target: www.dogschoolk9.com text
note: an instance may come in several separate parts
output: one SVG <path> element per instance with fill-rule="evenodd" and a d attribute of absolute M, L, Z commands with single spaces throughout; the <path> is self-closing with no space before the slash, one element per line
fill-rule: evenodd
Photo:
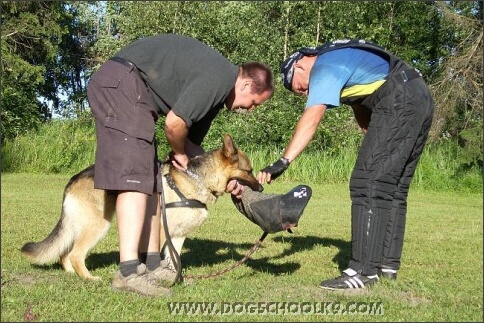
<path fill-rule="evenodd" d="M 167 302 L 170 315 L 217 315 L 221 316 L 228 315 L 384 315 L 384 307 L 382 302 L 334 302 L 329 302 Z"/>

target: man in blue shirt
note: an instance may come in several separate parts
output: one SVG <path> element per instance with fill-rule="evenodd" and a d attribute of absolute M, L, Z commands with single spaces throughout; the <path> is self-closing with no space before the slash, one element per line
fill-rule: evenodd
<path fill-rule="evenodd" d="M 375 44 L 362 40 L 341 40 L 326 43 L 316 48 L 300 48 L 281 64 L 281 75 L 285 88 L 297 94 L 307 96 L 307 105 L 295 128 L 293 135 L 280 159 L 259 172 L 258 179 L 261 184 L 275 180 L 303 150 L 312 139 L 327 110 L 338 107 L 342 103 L 352 107 L 357 122 L 365 134 L 350 180 L 352 253 L 350 263 L 340 276 L 322 281 L 320 287 L 333 290 L 353 288 L 363 288 L 378 281 L 380 277 L 395 279 L 400 266 L 407 209 L 407 197 L 410 184 L 430 130 L 434 108 L 433 100 L 420 72 Z"/>

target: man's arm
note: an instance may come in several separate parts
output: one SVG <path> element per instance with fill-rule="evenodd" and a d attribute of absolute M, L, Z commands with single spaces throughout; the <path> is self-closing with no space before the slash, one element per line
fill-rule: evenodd
<path fill-rule="evenodd" d="M 305 109 L 296 125 L 294 132 L 287 146 L 281 159 L 260 171 L 257 176 L 258 181 L 262 184 L 266 182 L 269 183 L 279 176 L 298 155 L 302 152 L 312 139 L 320 123 L 324 116 L 326 109 L 326 105 L 315 105 Z M 281 162 L 284 158 L 288 162 Z"/>
<path fill-rule="evenodd" d="M 306 108 L 297 123 L 292 137 L 289 142 L 284 152 L 283 157 L 287 159 L 291 162 L 301 153 L 313 138 L 322 119 L 326 110 L 326 105 L 317 105 Z"/>
<path fill-rule="evenodd" d="M 355 118 L 360 128 L 362 129 L 363 133 L 366 133 L 368 128 L 369 123 L 371 119 L 371 110 L 362 106 L 358 104 L 355 104 L 351 106 L 353 110 Z"/>
<path fill-rule="evenodd" d="M 185 149 L 185 145 L 187 138 L 188 132 L 188 128 L 184 120 L 176 115 L 173 111 L 170 111 L 166 117 L 164 129 L 165 135 L 168 142 L 172 150 L 173 165 L 178 168 L 182 169 L 186 169 L 188 164 L 188 157 Z"/>

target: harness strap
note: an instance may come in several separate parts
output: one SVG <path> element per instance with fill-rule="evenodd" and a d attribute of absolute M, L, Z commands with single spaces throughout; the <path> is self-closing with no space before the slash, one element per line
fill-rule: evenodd
<path fill-rule="evenodd" d="M 177 207 L 186 207 L 203 208 L 207 208 L 206 204 L 203 203 L 198 200 L 192 199 L 187 199 L 183 194 L 178 188 L 169 174 L 165 174 L 166 181 L 170 188 L 174 190 L 181 200 L 182 201 L 179 201 L 167 203 L 165 205 L 166 208 Z"/>
<path fill-rule="evenodd" d="M 168 203 L 167 202 L 165 206 L 166 208 L 179 207 L 183 207 L 202 208 L 206 208 L 206 204 L 194 199 L 185 199 L 185 200 Z"/>

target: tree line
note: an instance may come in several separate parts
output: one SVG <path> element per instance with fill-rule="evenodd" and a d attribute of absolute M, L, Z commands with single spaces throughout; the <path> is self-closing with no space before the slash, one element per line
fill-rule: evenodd
<path fill-rule="evenodd" d="M 339 1 L 68 1 L 4 1 L 1 5 L 2 12 L 1 41 L 2 60 L 1 117 L 2 143 L 34 130 L 55 118 L 70 119 L 90 118 L 90 112 L 86 97 L 86 86 L 92 73 L 108 58 L 125 45 L 139 38 L 160 33 L 177 33 L 194 37 L 215 48 L 234 63 L 256 60 L 268 64 L 274 71 L 276 78 L 276 92 L 273 98 L 250 116 L 243 117 L 222 113 L 213 128 L 213 135 L 218 144 L 220 132 L 230 132 L 248 142 L 258 144 L 263 137 L 265 142 L 280 148 L 286 143 L 304 104 L 303 99 L 294 96 L 284 90 L 278 78 L 280 63 L 293 51 L 304 46 L 317 46 L 329 40 L 348 38 L 361 38 L 373 41 L 411 64 L 422 72 L 432 91 L 436 104 L 436 111 L 430 138 L 432 142 L 454 139 L 476 159 L 482 161 L 482 29 L 483 1 L 369 1 L 361 2 Z M 348 109 L 337 109 L 328 114 L 312 145 L 324 149 L 338 149 L 348 140 L 356 140 L 357 128 Z"/>

